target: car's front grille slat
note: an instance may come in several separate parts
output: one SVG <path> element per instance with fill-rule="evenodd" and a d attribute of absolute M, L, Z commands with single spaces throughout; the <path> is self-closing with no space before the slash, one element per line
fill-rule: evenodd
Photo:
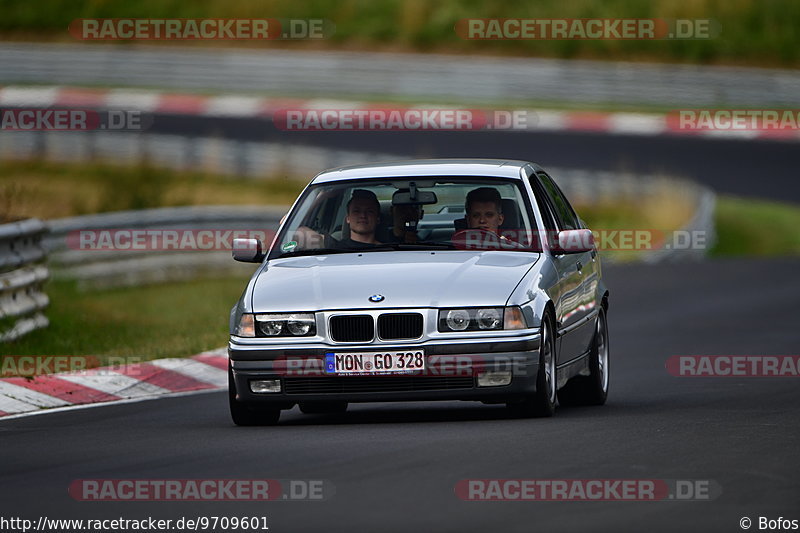
<path fill-rule="evenodd" d="M 406 339 L 415 339 L 421 337 L 423 332 L 423 316 L 419 313 L 386 313 L 379 316 L 378 321 L 378 332 L 381 339 L 391 340 Z"/>
<path fill-rule="evenodd" d="M 329 323 L 331 339 L 338 342 L 370 342 L 374 337 L 374 321 L 371 315 L 340 315 L 331 317 Z"/>
<path fill-rule="evenodd" d="M 318 377 L 284 378 L 284 390 L 286 394 L 310 394 L 372 392 L 405 392 L 438 390 L 471 389 L 475 385 L 472 376 L 456 377 L 452 376 L 442 377 L 414 376 L 346 376 L 342 377 Z"/>

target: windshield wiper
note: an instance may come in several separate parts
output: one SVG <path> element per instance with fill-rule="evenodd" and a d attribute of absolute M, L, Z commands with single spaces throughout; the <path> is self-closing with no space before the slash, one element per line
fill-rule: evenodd
<path fill-rule="evenodd" d="M 304 249 L 281 253 L 277 258 L 283 258 L 303 256 L 318 255 L 345 253 L 351 252 L 355 250 L 336 248 L 317 248 L 313 249 Z"/>
<path fill-rule="evenodd" d="M 394 244 L 382 244 L 371 247 L 366 247 L 362 248 L 358 247 L 348 248 L 322 248 L 298 250 L 289 252 L 285 252 L 278 256 L 278 258 L 296 257 L 300 256 L 321 255 L 331 254 L 354 253 L 385 251 L 394 251 L 398 249 Z"/>
<path fill-rule="evenodd" d="M 439 241 L 419 241 L 415 243 L 408 243 L 402 242 L 389 244 L 397 250 L 415 250 L 438 249 L 453 249 L 456 247 L 452 243 Z"/>

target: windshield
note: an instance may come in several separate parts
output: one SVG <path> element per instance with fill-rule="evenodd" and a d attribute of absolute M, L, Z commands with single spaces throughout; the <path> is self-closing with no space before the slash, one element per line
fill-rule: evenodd
<path fill-rule="evenodd" d="M 531 220 L 530 209 L 519 181 L 487 178 L 425 177 L 352 180 L 309 187 L 291 214 L 270 253 L 270 258 L 317 254 L 403 250 L 469 249 L 537 252 L 541 249 Z"/>

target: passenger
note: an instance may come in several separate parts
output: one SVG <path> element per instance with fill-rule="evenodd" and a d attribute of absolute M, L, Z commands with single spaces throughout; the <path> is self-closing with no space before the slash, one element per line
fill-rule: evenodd
<path fill-rule="evenodd" d="M 349 225 L 350 235 L 339 241 L 338 246 L 342 248 L 368 248 L 382 243 L 377 240 L 375 234 L 380 215 L 380 204 L 374 192 L 364 189 L 355 189 L 347 205 L 347 215 L 344 221 Z"/>
<path fill-rule="evenodd" d="M 347 205 L 347 214 L 344 221 L 349 227 L 349 235 L 337 240 L 332 235 L 320 233 L 305 225 L 298 227 L 294 234 L 294 246 L 303 249 L 335 248 L 344 249 L 368 249 L 383 244 L 374 237 L 380 214 L 380 205 L 376 195 L 371 191 L 364 189 L 355 189 Z"/>
<path fill-rule="evenodd" d="M 392 203 L 391 211 L 393 222 L 392 231 L 388 240 L 393 243 L 415 243 L 418 241 L 416 228 L 417 228 L 417 222 L 425 215 L 421 205 L 416 204 L 395 205 Z M 408 192 L 408 189 L 400 189 L 394 194 Z"/>

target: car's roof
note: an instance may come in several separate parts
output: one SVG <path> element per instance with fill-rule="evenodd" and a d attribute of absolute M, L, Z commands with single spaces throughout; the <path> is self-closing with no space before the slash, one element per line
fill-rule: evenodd
<path fill-rule="evenodd" d="M 364 178 L 409 177 L 452 176 L 472 176 L 520 179 L 522 167 L 532 164 L 526 161 L 491 159 L 422 159 L 416 160 L 392 161 L 363 165 L 339 167 L 322 172 L 312 180 L 313 184 Z"/>

